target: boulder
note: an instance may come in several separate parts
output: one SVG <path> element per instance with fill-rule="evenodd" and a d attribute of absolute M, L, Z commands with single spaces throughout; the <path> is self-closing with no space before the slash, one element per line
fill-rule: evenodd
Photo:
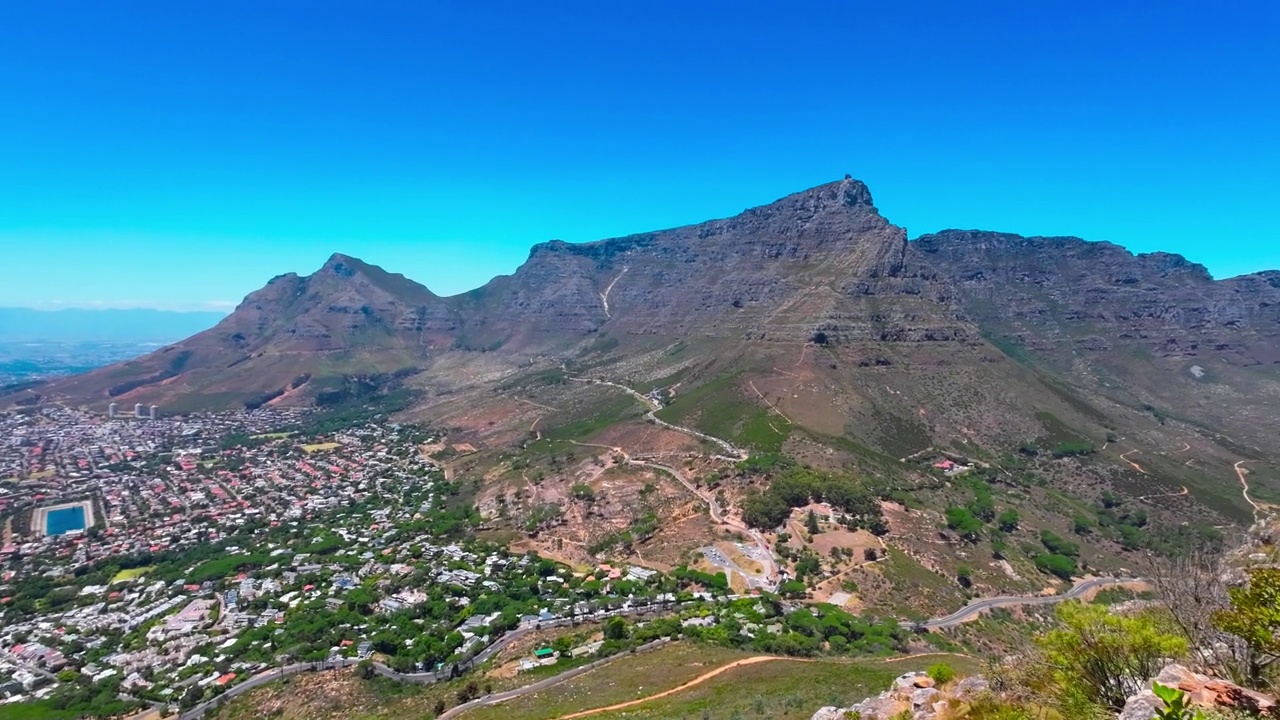
<path fill-rule="evenodd" d="M 1230 708 L 1242 710 L 1258 716 L 1280 718 L 1280 710 L 1274 697 L 1250 690 L 1224 680 L 1196 673 L 1182 665 L 1170 664 L 1161 670 L 1152 682 L 1182 690 L 1187 696 L 1189 704 L 1206 708 Z M 1156 710 L 1163 707 L 1163 703 L 1150 688 L 1145 688 L 1127 699 L 1126 704 L 1119 716 L 1119 720 L 1149 720 L 1157 716 Z"/>
<path fill-rule="evenodd" d="M 1128 698 L 1124 708 L 1116 720 L 1151 720 L 1157 717 L 1157 710 L 1164 707 L 1163 702 L 1150 690 L 1144 690 Z"/>
<path fill-rule="evenodd" d="M 911 698 L 911 703 L 913 711 L 918 711 L 924 709 L 936 701 L 939 691 L 933 688 L 921 688 L 912 693 Z"/>
<path fill-rule="evenodd" d="M 957 683 L 952 693 L 954 697 L 960 700 L 968 700 L 989 690 L 989 684 L 985 679 L 980 676 L 973 676 L 964 678 Z"/>

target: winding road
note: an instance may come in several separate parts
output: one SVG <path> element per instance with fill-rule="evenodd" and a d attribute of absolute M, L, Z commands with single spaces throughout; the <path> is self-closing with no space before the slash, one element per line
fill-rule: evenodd
<path fill-rule="evenodd" d="M 624 391 L 631 395 L 643 404 L 649 409 L 645 416 L 646 419 L 660 426 L 710 442 L 720 447 L 729 456 L 721 458 L 734 462 L 747 459 L 748 453 L 725 440 L 682 426 L 669 423 L 657 417 L 655 413 L 663 408 L 659 403 L 627 386 L 612 382 L 589 378 L 567 377 L 571 381 L 610 386 Z"/>
<path fill-rule="evenodd" d="M 1079 583 L 1066 593 L 1059 595 L 1031 596 L 1009 596 L 986 598 L 975 600 L 959 610 L 949 615 L 925 621 L 921 625 L 928 629 L 939 629 L 953 627 L 967 621 L 988 610 L 999 607 L 1052 604 L 1080 597 L 1092 590 L 1111 585 L 1121 585 L 1139 582 L 1138 578 L 1093 578 Z"/>
<path fill-rule="evenodd" d="M 1235 463 L 1234 468 L 1241 484 L 1243 497 L 1249 505 L 1253 508 L 1254 520 L 1256 521 L 1259 513 L 1262 509 L 1262 506 L 1255 502 L 1249 495 L 1249 485 L 1246 478 L 1248 470 L 1242 467 L 1243 464 L 1250 461 L 1243 460 Z"/>
<path fill-rule="evenodd" d="M 727 516 L 712 493 L 701 491 L 678 470 L 670 466 L 646 460 L 634 459 L 621 447 L 592 443 L 586 443 L 570 440 L 574 445 L 607 449 L 621 456 L 626 464 L 654 469 L 669 474 L 691 493 L 707 505 L 709 515 L 713 522 L 732 528 L 750 537 L 762 552 L 764 569 L 762 579 L 744 574 L 749 586 L 772 591 L 776 589 L 776 579 L 777 567 L 773 552 L 769 547 L 762 534 L 743 523 Z"/>
<path fill-rule="evenodd" d="M 761 533 L 750 527 L 745 523 L 728 516 L 715 498 L 713 493 L 701 491 L 678 470 L 664 464 L 632 458 L 625 450 L 620 447 L 570 441 L 578 445 L 606 448 L 621 455 L 627 464 L 646 467 L 667 473 L 707 505 L 711 519 L 716 523 L 729 527 L 749 537 L 761 552 L 764 569 L 763 578 L 743 574 L 750 587 L 774 591 L 777 585 L 778 572 L 775 554 Z M 727 454 L 712 456 L 718 459 L 735 462 L 747 459 L 748 453 L 725 440 L 685 427 L 666 422 L 656 416 L 656 412 L 662 408 L 661 404 L 625 385 L 592 378 L 567 377 L 571 381 L 610 386 L 625 391 L 647 407 L 646 419 L 660 426 L 710 442 L 721 448 Z"/>

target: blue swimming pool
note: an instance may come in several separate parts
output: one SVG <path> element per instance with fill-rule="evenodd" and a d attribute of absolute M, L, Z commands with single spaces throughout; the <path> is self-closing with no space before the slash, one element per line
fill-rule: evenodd
<path fill-rule="evenodd" d="M 46 534 L 51 535 L 59 535 L 74 531 L 85 529 L 85 512 L 83 506 L 77 506 L 49 511 L 46 517 Z"/>

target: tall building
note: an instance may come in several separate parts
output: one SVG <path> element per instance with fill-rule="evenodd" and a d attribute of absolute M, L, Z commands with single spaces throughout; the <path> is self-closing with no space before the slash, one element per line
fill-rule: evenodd
<path fill-rule="evenodd" d="M 157 406 L 153 404 L 149 406 L 149 418 L 152 420 L 156 420 L 157 416 Z"/>
<path fill-rule="evenodd" d="M 118 408 L 118 403 L 113 402 L 108 405 L 108 414 L 110 418 L 114 418 L 117 416 Z"/>
<path fill-rule="evenodd" d="M 145 418 L 145 408 L 143 404 L 137 403 L 134 408 L 135 418 Z"/>

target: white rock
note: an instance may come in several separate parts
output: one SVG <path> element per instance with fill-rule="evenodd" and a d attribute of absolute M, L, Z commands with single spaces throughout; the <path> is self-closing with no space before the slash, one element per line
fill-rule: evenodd
<path fill-rule="evenodd" d="M 911 696 L 912 710 L 920 710 L 932 703 L 939 694 L 939 691 L 933 688 L 922 688 L 913 692 Z"/>

